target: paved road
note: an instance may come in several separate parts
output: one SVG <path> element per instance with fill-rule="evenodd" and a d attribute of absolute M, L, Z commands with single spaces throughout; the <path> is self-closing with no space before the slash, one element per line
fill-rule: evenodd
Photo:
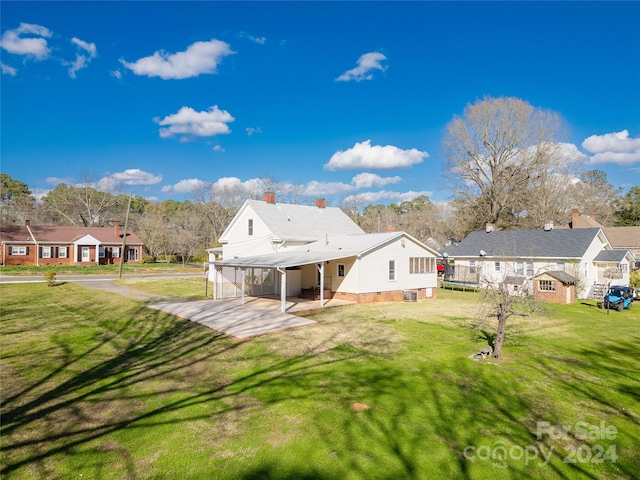
<path fill-rule="evenodd" d="M 78 283 L 91 282 L 100 282 L 117 280 L 119 275 L 56 275 L 56 281 L 66 281 Z M 182 277 L 198 277 L 205 278 L 203 273 L 151 273 L 147 274 L 127 274 L 123 275 L 123 279 L 132 278 L 159 278 Z M 47 282 L 42 275 L 32 275 L 18 276 L 0 275 L 0 284 L 17 283 L 32 283 Z"/>

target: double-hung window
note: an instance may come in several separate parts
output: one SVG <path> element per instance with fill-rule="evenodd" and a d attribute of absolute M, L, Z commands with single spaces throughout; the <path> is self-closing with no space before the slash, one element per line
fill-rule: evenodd
<path fill-rule="evenodd" d="M 390 281 L 396 280 L 396 261 L 394 260 L 389 260 L 388 267 L 388 277 Z"/>
<path fill-rule="evenodd" d="M 41 248 L 41 258 L 50 258 L 52 257 L 51 252 L 51 248 L 53 247 L 48 246 L 44 246 L 42 247 Z"/>
<path fill-rule="evenodd" d="M 251 236 L 253 235 L 253 219 L 248 219 L 248 235 Z"/>

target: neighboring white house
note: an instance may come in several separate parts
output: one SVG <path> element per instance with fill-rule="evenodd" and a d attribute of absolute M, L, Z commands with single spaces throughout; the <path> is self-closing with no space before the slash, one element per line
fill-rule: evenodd
<path fill-rule="evenodd" d="M 220 238 L 222 245 L 222 260 L 216 261 L 212 257 L 209 278 L 214 284 L 214 298 L 235 297 L 245 295 L 281 295 L 283 310 L 286 296 L 302 296 L 321 300 L 334 297 L 357 302 L 387 301 L 404 300 L 408 295 L 412 299 L 435 298 L 437 282 L 436 261 L 438 253 L 405 232 L 365 233 L 340 208 L 326 207 L 324 199 L 318 199 L 315 206 L 277 204 L 273 194 L 265 194 L 265 201 L 247 200 L 240 209 Z"/>
<path fill-rule="evenodd" d="M 485 286 L 503 282 L 509 284 L 513 291 L 525 289 L 528 293 L 532 292 L 532 279 L 543 272 L 554 271 L 566 272 L 576 278 L 576 292 L 578 298 L 586 298 L 600 291 L 607 284 L 629 285 L 630 268 L 633 264 L 633 257 L 628 250 L 613 250 L 602 228 L 555 229 L 550 225 L 543 230 L 514 230 L 496 231 L 489 225 L 485 231 L 471 232 L 460 244 L 450 247 L 442 254 L 449 259 L 449 268 L 445 275 L 446 281 L 474 283 Z"/>

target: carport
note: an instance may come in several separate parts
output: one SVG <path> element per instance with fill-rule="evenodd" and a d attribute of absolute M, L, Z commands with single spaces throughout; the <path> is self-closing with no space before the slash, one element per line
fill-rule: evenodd
<path fill-rule="evenodd" d="M 209 277 L 213 282 L 213 300 L 221 299 L 220 289 L 224 280 L 222 273 L 223 268 L 233 268 L 240 270 L 240 293 L 242 305 L 245 303 L 246 275 L 248 269 L 252 268 L 271 269 L 275 272 L 280 274 L 280 288 L 281 312 L 286 313 L 287 279 L 287 269 L 315 264 L 319 274 L 320 282 L 320 294 L 319 307 L 324 308 L 325 303 L 324 294 L 325 262 L 357 256 L 358 252 L 349 252 L 332 250 L 322 251 L 312 251 L 300 249 L 295 251 L 260 255 L 210 262 L 210 267 L 213 271 L 213 275 Z"/>

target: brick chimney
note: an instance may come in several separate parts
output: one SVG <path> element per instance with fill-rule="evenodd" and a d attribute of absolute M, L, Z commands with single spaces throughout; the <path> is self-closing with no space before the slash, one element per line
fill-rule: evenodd
<path fill-rule="evenodd" d="M 396 231 L 395 227 L 391 226 L 387 226 L 387 232 L 394 232 Z"/>
<path fill-rule="evenodd" d="M 574 229 L 579 228 L 578 221 L 579 215 L 579 211 L 577 208 L 573 208 L 572 211 L 572 216 L 571 225 L 572 229 Z"/>
<path fill-rule="evenodd" d="M 271 204 L 276 204 L 275 193 L 269 192 L 265 192 L 263 198 L 264 201 Z"/>
<path fill-rule="evenodd" d="M 120 225 L 118 221 L 114 222 L 114 234 L 117 238 L 120 234 Z"/>
<path fill-rule="evenodd" d="M 326 207 L 326 202 L 324 198 L 318 198 L 315 200 L 315 204 L 317 208 L 322 208 L 322 209 Z"/>
<path fill-rule="evenodd" d="M 27 219 L 25 221 L 25 226 L 30 226 L 30 221 L 31 220 Z"/>

